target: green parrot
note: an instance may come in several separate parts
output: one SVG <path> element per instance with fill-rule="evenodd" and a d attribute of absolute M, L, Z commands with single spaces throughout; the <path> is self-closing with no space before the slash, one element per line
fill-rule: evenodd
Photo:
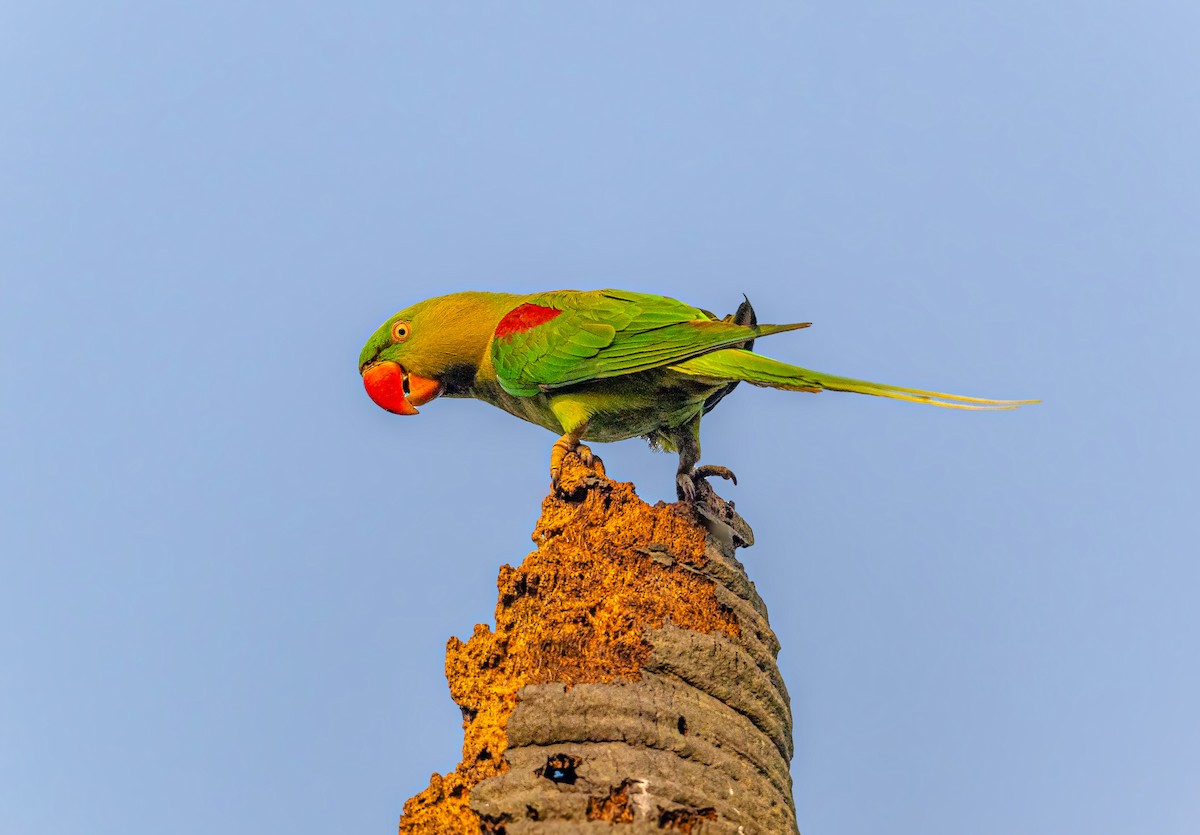
<path fill-rule="evenodd" d="M 395 414 L 410 415 L 437 396 L 477 398 L 560 435 L 552 448 L 550 466 L 552 486 L 557 485 L 565 454 L 575 451 L 585 463 L 603 466 L 583 441 L 610 442 L 643 435 L 656 447 L 678 452 L 677 493 L 684 501 L 694 501 L 697 481 L 713 475 L 736 480 L 726 467 L 696 465 L 700 458 L 699 428 L 702 417 L 739 382 L 792 391 L 848 391 L 953 408 L 977 410 L 1010 409 L 1032 402 L 984 399 L 885 385 L 821 373 L 779 362 L 752 352 L 754 338 L 807 327 L 810 323 L 759 325 L 748 300 L 726 318 L 664 296 L 609 289 L 593 291 L 564 290 L 523 295 L 485 292 L 462 292 L 425 300 L 393 315 L 369 338 L 359 357 L 359 368 L 367 393 L 377 405 Z"/>

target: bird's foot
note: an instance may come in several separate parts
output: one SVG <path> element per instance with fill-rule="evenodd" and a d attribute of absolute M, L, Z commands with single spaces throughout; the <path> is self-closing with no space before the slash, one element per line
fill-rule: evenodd
<path fill-rule="evenodd" d="M 575 451 L 584 465 L 592 468 L 600 477 L 607 477 L 604 464 L 601 458 L 593 453 L 591 449 L 585 445 L 581 444 L 576 447 Z"/>
<path fill-rule="evenodd" d="M 737 480 L 733 472 L 726 467 L 713 465 L 705 465 L 694 469 L 689 472 L 682 472 L 677 475 L 677 495 L 679 499 L 689 504 L 694 504 L 699 483 L 715 475 L 727 480 L 731 480 L 736 486 Z"/>
<path fill-rule="evenodd" d="M 589 447 L 570 437 L 564 436 L 556 441 L 552 448 L 550 465 L 551 481 L 550 488 L 552 492 L 558 489 L 561 476 L 563 461 L 568 453 L 575 453 L 583 464 L 594 469 L 599 476 L 606 477 L 606 473 L 602 460 L 592 452 Z"/>

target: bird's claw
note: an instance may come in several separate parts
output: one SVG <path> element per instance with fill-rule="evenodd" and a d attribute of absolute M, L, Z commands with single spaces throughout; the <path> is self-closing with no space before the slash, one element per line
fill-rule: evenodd
<path fill-rule="evenodd" d="M 594 454 L 588 446 L 577 442 L 573 444 L 566 438 L 560 438 L 552 447 L 550 471 L 551 475 L 551 483 L 550 488 L 553 493 L 558 489 L 561 477 L 563 463 L 567 454 L 572 452 L 576 454 L 584 465 L 593 469 L 600 477 L 606 477 L 605 467 L 600 457 Z"/>
<path fill-rule="evenodd" d="M 694 504 L 696 497 L 698 483 L 712 476 L 718 476 L 727 480 L 731 480 L 736 486 L 737 480 L 733 472 L 726 467 L 713 465 L 705 465 L 694 469 L 689 472 L 682 472 L 677 475 L 677 494 L 679 499 L 689 504 Z"/>
<path fill-rule="evenodd" d="M 677 476 L 677 497 L 682 501 L 688 504 L 693 504 L 695 500 L 696 488 L 690 473 L 679 473 Z"/>
<path fill-rule="evenodd" d="M 606 475 L 603 463 L 599 456 L 595 455 L 588 446 L 581 444 L 576 447 L 575 451 L 584 465 L 594 469 L 602 476 Z"/>
<path fill-rule="evenodd" d="M 713 476 L 718 476 L 726 480 L 731 480 L 736 487 L 737 479 L 734 473 L 727 467 L 716 465 L 705 465 L 696 468 L 693 472 L 693 478 L 700 479 L 704 479 Z"/>

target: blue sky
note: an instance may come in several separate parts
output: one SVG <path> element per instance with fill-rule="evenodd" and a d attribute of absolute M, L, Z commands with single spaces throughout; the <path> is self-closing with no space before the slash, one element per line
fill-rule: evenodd
<path fill-rule="evenodd" d="M 1012 414 L 966 414 L 860 397 L 741 389 L 705 421 L 705 460 L 734 468 L 741 485 L 725 490 L 754 527 L 759 544 L 741 554 L 770 609 L 796 719 L 795 795 L 803 833 L 1193 833 L 1200 829 L 1200 612 L 1195 435 L 1200 193 L 1200 13 L 1193 3 L 1017 3 L 681 4 L 449 4 L 7 3 L 0 18 L 0 628 L 0 832 L 27 834 L 392 832 L 403 801 L 457 762 L 462 732 L 442 674 L 445 640 L 491 620 L 498 566 L 523 558 L 546 485 L 551 434 L 476 402 L 434 402 L 411 420 L 385 414 L 366 399 L 354 366 L 363 341 L 385 317 L 418 299 L 451 291 L 616 287 L 661 292 L 725 313 L 747 292 L 765 321 L 813 320 L 812 329 L 762 341 L 760 351 L 812 368 L 903 385 L 996 397 L 1042 397 L 1044 404 Z M 646 499 L 671 499 L 674 462 L 635 440 L 599 448 L 614 476 L 635 482 Z"/>

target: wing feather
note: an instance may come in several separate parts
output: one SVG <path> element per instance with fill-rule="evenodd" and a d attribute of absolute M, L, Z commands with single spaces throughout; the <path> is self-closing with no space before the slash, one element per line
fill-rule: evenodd
<path fill-rule="evenodd" d="M 707 312 L 667 297 L 616 290 L 594 291 L 559 291 L 528 296 L 524 303 L 562 312 L 532 327 L 495 336 L 490 353 L 502 388 L 516 396 L 526 396 L 595 380 L 636 373 L 679 362 L 722 348 L 737 345 L 758 336 L 804 326 L 796 325 L 750 327 L 724 321 Z"/>

